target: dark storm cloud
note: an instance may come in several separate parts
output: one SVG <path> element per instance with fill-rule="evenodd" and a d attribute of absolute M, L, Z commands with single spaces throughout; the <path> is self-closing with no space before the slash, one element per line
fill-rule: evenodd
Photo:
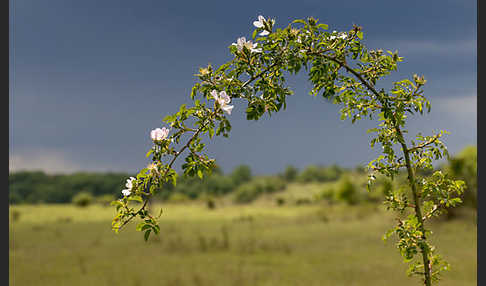
<path fill-rule="evenodd" d="M 315 1 L 275 2 L 253 1 L 238 2 L 220 1 L 68 1 L 19 1 L 11 4 L 11 56 L 10 133 L 12 169 L 27 168 L 41 168 L 55 172 L 79 170 L 110 170 L 135 172 L 147 163 L 144 154 L 150 146 L 149 130 L 161 126 L 163 116 L 175 111 L 181 103 L 190 103 L 188 94 L 195 80 L 194 75 L 199 67 L 212 63 L 215 67 L 230 59 L 227 47 L 240 36 L 250 36 L 253 28 L 250 23 L 260 14 L 278 19 L 276 25 L 284 25 L 293 19 L 312 16 L 329 25 L 331 30 L 348 30 L 354 23 L 363 27 L 367 44 L 372 48 L 398 50 L 405 60 L 391 79 L 410 77 L 413 73 L 424 74 L 428 80 L 426 93 L 433 103 L 433 112 L 425 117 L 425 122 L 414 118 L 410 123 L 411 129 L 428 133 L 435 128 L 446 129 L 452 132 L 445 141 L 451 153 L 476 142 L 476 114 L 474 109 L 476 94 L 476 1 Z M 288 81 L 295 93 L 289 99 L 288 109 L 260 122 L 246 122 L 242 102 L 236 102 L 231 118 L 233 128 L 231 138 L 218 138 L 208 149 L 226 171 L 241 163 L 249 164 L 256 173 L 272 173 L 282 170 L 288 163 L 302 168 L 309 164 L 327 164 L 336 163 L 347 166 L 365 163 L 376 155 L 377 150 L 369 150 L 366 129 L 374 125 L 371 121 L 354 124 L 339 120 L 338 107 L 308 95 L 309 85 L 302 74 Z"/>

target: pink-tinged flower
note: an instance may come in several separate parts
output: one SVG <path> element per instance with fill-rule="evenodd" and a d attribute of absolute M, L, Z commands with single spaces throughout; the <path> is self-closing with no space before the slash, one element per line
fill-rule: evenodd
<path fill-rule="evenodd" d="M 221 105 L 225 105 L 231 102 L 231 98 L 227 95 L 225 91 L 221 91 L 219 94 L 219 100 Z"/>
<path fill-rule="evenodd" d="M 234 106 L 232 105 L 227 105 L 231 102 L 231 98 L 227 95 L 225 91 L 222 91 L 218 93 L 218 91 L 214 90 L 210 93 L 212 96 L 220 106 L 221 107 L 223 111 L 228 112 L 226 113 L 231 114 L 231 112 Z"/>
<path fill-rule="evenodd" d="M 239 52 L 240 51 L 243 49 L 243 48 L 246 42 L 246 38 L 245 37 L 241 37 L 237 39 L 236 43 L 232 43 L 232 45 L 236 46 Z"/>
<path fill-rule="evenodd" d="M 216 90 L 212 90 L 210 93 L 215 100 L 218 101 L 219 97 L 218 91 Z"/>
<path fill-rule="evenodd" d="M 239 38 L 238 38 L 236 43 L 232 43 L 232 45 L 237 47 L 238 51 L 242 51 L 245 46 L 251 52 L 260 52 L 263 50 L 260 48 L 255 48 L 259 45 L 257 43 L 253 44 L 251 40 L 247 42 L 245 37 L 241 37 Z"/>
<path fill-rule="evenodd" d="M 161 141 L 167 138 L 170 130 L 164 127 L 161 129 L 162 128 L 157 128 L 151 131 L 150 135 L 152 140 L 155 141 Z"/>
<path fill-rule="evenodd" d="M 122 190 L 122 194 L 125 196 L 129 196 L 131 193 L 132 188 L 133 190 L 133 181 L 137 180 L 133 177 L 129 177 L 131 178 L 127 179 L 125 186 L 127 188 Z"/>

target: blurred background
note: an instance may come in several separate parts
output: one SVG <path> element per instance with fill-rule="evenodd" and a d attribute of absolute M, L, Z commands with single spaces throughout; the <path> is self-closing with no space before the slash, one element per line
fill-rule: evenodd
<path fill-rule="evenodd" d="M 208 145 L 208 154 L 217 160 L 218 168 L 204 180 L 181 177 L 176 187 L 167 185 L 152 202 L 153 213 L 163 210 L 160 222 L 161 233 L 145 242 L 133 223 L 117 235 L 110 229 L 115 210 L 108 202 L 120 197 L 125 180 L 149 164 L 145 154 L 151 147 L 150 130 L 164 126 L 161 118 L 176 111 L 182 103 L 191 104 L 189 93 L 196 79 L 193 75 L 209 63 L 216 67 L 231 59 L 228 47 L 241 35 L 251 39 L 252 23 L 260 15 L 275 19 L 277 27 L 284 27 L 294 19 L 312 17 L 329 25 L 329 30 L 347 31 L 355 24 L 363 27 L 364 41 L 369 48 L 397 51 L 405 59 L 383 85 L 418 74 L 428 80 L 423 91 L 433 106 L 429 114 L 408 118 L 409 140 L 421 131 L 425 136 L 444 129 L 451 133 L 442 138 L 451 155 L 451 159 L 438 161 L 435 167 L 467 182 L 463 205 L 431 223 L 432 241 L 451 266 L 440 285 L 476 285 L 477 218 L 477 18 L 476 1 L 341 1 L 247 2 L 117 1 L 50 1 L 10 0 L 9 183 L 10 219 L 10 285 L 391 285 L 419 284 L 418 279 L 405 277 L 406 268 L 392 238 L 384 244 L 380 237 L 395 224 L 394 214 L 385 210 L 382 202 L 385 193 L 405 185 L 405 174 L 392 181 L 379 177 L 371 192 L 366 191 L 367 163 L 377 157 L 379 150 L 369 148 L 370 135 L 366 130 L 375 126 L 375 122 L 363 120 L 355 124 L 339 120 L 339 106 L 309 95 L 310 87 L 304 74 L 289 78 L 288 84 L 294 92 L 287 100 L 287 109 L 253 123 L 246 120 L 243 101 L 233 100 L 235 107 L 229 118 L 233 127 L 229 138 L 217 138 Z"/>

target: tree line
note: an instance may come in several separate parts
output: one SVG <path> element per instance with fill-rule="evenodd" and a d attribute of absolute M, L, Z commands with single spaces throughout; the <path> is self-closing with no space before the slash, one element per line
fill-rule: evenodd
<path fill-rule="evenodd" d="M 155 199 L 162 200 L 181 201 L 198 199 L 205 197 L 216 197 L 234 193 L 234 203 L 249 203 L 263 193 L 269 193 L 283 190 L 288 183 L 296 182 L 304 184 L 315 182 L 332 182 L 342 180 L 343 189 L 332 196 L 338 197 L 348 193 L 352 202 L 356 192 L 350 192 L 349 177 L 366 176 L 366 167 L 360 166 L 350 169 L 334 165 L 326 166 L 310 165 L 301 170 L 289 165 L 281 172 L 275 175 L 255 176 L 248 165 L 240 165 L 227 174 L 223 174 L 220 168 L 216 168 L 211 175 L 202 179 L 182 176 L 178 178 L 176 187 L 169 183 L 163 185 L 163 191 L 159 192 Z M 85 198 L 98 199 L 105 203 L 121 197 L 121 191 L 127 178 L 134 175 L 129 173 L 103 173 L 83 172 L 51 175 L 40 171 L 21 171 L 9 173 L 9 198 L 10 204 L 61 203 L 70 203 L 77 199 Z M 466 205 L 476 207 L 477 201 L 477 146 L 468 146 L 460 152 L 438 168 L 466 182 L 467 188 L 463 198 Z M 394 186 L 383 178 L 376 187 L 379 193 L 385 192 Z M 323 190 L 322 197 L 327 198 L 332 197 L 329 190 Z M 406 174 L 402 174 L 404 182 Z"/>

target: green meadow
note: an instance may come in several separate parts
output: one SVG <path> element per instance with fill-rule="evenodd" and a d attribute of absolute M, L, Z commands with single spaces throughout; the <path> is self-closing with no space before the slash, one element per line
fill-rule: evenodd
<path fill-rule="evenodd" d="M 381 236 L 396 223 L 393 213 L 386 211 L 382 204 L 369 202 L 355 205 L 306 201 L 301 198 L 311 198 L 320 188 L 315 184 L 299 185 L 294 183 L 284 191 L 273 194 L 265 194 L 252 203 L 241 205 L 233 204 L 228 196 L 216 199 L 212 210 L 201 200 L 177 203 L 152 204 L 152 212 L 163 211 L 160 221 L 161 233 L 145 242 L 142 233 L 135 230 L 135 222 L 130 224 L 117 235 L 111 229 L 111 220 L 115 212 L 114 208 L 95 205 L 80 207 L 70 204 L 11 205 L 10 210 L 10 224 L 9 233 L 10 285 L 73 285 L 267 285 L 421 285 L 417 278 L 406 277 L 407 264 L 403 262 L 393 237 L 384 243 Z M 428 224 L 433 231 L 431 242 L 451 265 L 451 271 L 445 271 L 440 285 L 476 285 L 477 265 L 477 235 L 476 212 L 468 208 L 460 208 L 454 219 L 435 221 Z M 285 198 L 286 203 L 280 205 L 275 202 L 277 197 Z M 304 203 L 296 204 L 297 198 Z"/>

